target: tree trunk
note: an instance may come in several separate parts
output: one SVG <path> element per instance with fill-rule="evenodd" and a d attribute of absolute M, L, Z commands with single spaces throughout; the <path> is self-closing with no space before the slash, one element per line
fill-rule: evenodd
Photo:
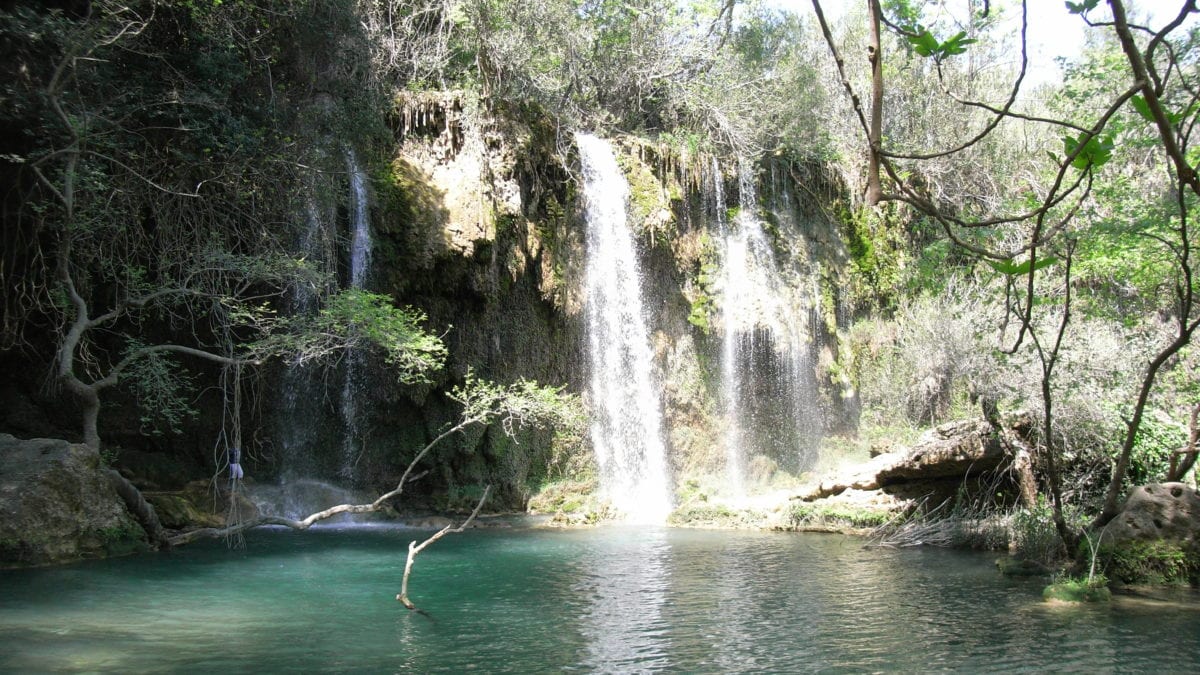
<path fill-rule="evenodd" d="M 152 505 L 147 502 L 137 488 L 116 470 L 109 468 L 107 474 L 110 483 L 125 503 L 127 508 L 145 530 L 150 541 L 156 548 L 165 549 L 171 546 L 170 541 Z"/>
<path fill-rule="evenodd" d="M 871 111 L 869 135 L 869 149 L 867 181 L 865 199 L 867 206 L 876 206 L 883 197 L 880 174 L 880 154 L 882 146 L 882 123 L 883 89 L 881 38 L 880 28 L 882 13 L 879 0 L 868 0 L 870 15 L 870 43 L 868 49 L 868 54 L 872 72 Z"/>
<path fill-rule="evenodd" d="M 1170 464 L 1167 481 L 1174 482 L 1182 480 L 1196 463 L 1198 454 L 1197 446 L 1200 441 L 1200 427 L 1198 423 L 1200 416 L 1200 404 L 1196 404 L 1191 408 L 1189 423 L 1189 438 L 1187 443 L 1184 447 L 1172 454 Z"/>

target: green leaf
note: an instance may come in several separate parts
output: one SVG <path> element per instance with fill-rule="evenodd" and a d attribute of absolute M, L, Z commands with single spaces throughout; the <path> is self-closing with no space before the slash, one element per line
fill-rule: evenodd
<path fill-rule="evenodd" d="M 1101 137 L 1092 136 L 1087 132 L 1082 132 L 1078 137 L 1066 136 L 1062 138 L 1065 151 L 1068 156 L 1073 154 L 1082 146 L 1072 161 L 1072 166 L 1077 169 L 1082 170 L 1101 167 L 1111 159 L 1114 146 L 1114 140 L 1111 134 Z M 1088 138 L 1085 143 L 1084 138 Z"/>
<path fill-rule="evenodd" d="M 966 31 L 962 31 L 950 38 L 940 45 L 938 49 L 939 58 L 945 58 L 954 55 L 965 53 L 967 45 L 977 42 L 975 39 L 966 39 Z"/>
<path fill-rule="evenodd" d="M 1084 0 L 1081 2 L 1073 2 L 1067 1 L 1064 3 L 1069 12 L 1073 14 L 1083 14 L 1096 8 L 1099 4 L 1099 0 Z"/>
<path fill-rule="evenodd" d="M 1131 98 L 1131 104 L 1136 111 L 1144 118 L 1148 121 L 1153 123 L 1155 120 L 1148 104 L 1144 97 L 1136 95 Z"/>
<path fill-rule="evenodd" d="M 936 38 L 926 29 L 920 26 L 916 26 L 913 32 L 917 32 L 917 36 L 907 36 L 908 41 L 913 45 L 915 51 L 920 55 L 926 57 L 932 56 L 938 50 L 940 46 Z"/>

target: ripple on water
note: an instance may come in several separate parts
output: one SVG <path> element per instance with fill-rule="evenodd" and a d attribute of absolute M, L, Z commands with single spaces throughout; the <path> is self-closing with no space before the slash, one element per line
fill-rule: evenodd
<path fill-rule="evenodd" d="M 1172 603 L 1129 595 L 1104 606 L 1056 607 L 1039 601 L 1043 580 L 1007 580 L 996 574 L 988 556 L 945 551 L 864 549 L 859 541 L 836 536 L 697 531 L 614 527 L 583 531 L 510 530 L 469 532 L 442 540 L 422 554 L 412 575 L 410 595 L 430 616 L 404 611 L 395 601 L 412 530 L 369 529 L 252 533 L 246 552 L 206 544 L 173 553 L 0 575 L 0 672 L 300 671 L 529 672 L 561 671 L 608 672 L 709 672 L 1026 671 L 1197 670 L 1198 658 L 1189 647 L 1200 635 L 1200 610 L 1194 593 Z"/>

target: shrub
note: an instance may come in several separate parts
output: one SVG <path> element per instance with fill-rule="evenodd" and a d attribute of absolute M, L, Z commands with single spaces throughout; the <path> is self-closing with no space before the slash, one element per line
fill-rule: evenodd
<path fill-rule="evenodd" d="M 1193 548 L 1185 548 L 1176 542 L 1161 540 L 1149 541 L 1134 541 L 1116 545 L 1100 545 L 1098 556 L 1107 575 L 1118 582 L 1129 584 L 1186 584 L 1200 582 L 1200 553 Z M 1086 541 L 1082 546 L 1089 547 Z"/>
<path fill-rule="evenodd" d="M 1030 509 L 1022 508 L 1015 510 L 1010 520 L 1012 546 L 1013 552 L 1018 558 L 1035 562 L 1047 566 L 1062 558 L 1065 553 L 1064 546 L 1055 526 L 1051 509 L 1043 497 L 1039 495 L 1038 504 Z"/>

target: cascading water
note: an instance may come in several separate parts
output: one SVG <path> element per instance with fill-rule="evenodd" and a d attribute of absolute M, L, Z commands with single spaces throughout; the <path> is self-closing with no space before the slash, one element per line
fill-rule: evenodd
<path fill-rule="evenodd" d="M 369 203 L 365 175 L 358 163 L 356 155 L 352 149 L 346 148 L 346 162 L 350 188 L 351 224 L 352 232 L 350 264 L 350 287 L 360 289 L 364 287 L 371 260 L 372 243 L 369 222 Z"/>
<path fill-rule="evenodd" d="M 320 373 L 304 367 L 289 367 L 282 374 L 280 388 L 281 412 L 276 431 L 280 449 L 280 471 L 278 485 L 254 485 L 249 495 L 263 513 L 297 519 L 337 503 L 362 502 L 363 496 L 320 479 L 338 475 L 338 482 L 352 482 L 360 414 L 362 355 L 352 352 L 346 359 L 345 377 L 336 415 L 341 426 L 342 457 L 321 459 L 329 442 L 328 411 L 322 391 L 326 383 Z M 361 289 L 366 279 L 371 253 L 366 179 L 352 150 L 344 150 L 348 190 L 332 178 L 333 172 L 312 177 L 303 213 L 305 226 L 296 239 L 295 252 L 318 270 L 327 271 L 335 265 L 336 253 L 334 238 L 339 202 L 347 202 L 350 222 L 349 286 Z M 317 311 L 322 292 L 329 290 L 299 283 L 292 288 L 289 301 L 292 314 L 308 314 Z M 354 518 L 338 518 L 342 522 Z"/>
<path fill-rule="evenodd" d="M 602 492 L 626 518 L 644 522 L 663 522 L 670 511 L 671 503 L 659 390 L 653 384 L 652 367 L 653 360 L 641 293 L 641 277 L 632 234 L 627 223 L 629 188 L 609 143 L 591 135 L 577 134 L 575 138 L 581 160 L 587 229 L 586 248 L 586 316 L 593 414 L 591 436 L 600 470 Z"/>
<path fill-rule="evenodd" d="M 320 385 L 312 372 L 305 368 L 291 366 L 284 371 L 280 391 L 285 414 L 280 417 L 277 432 L 281 447 L 281 483 L 286 484 L 315 474 L 313 455 L 317 441 L 316 424 L 321 412 L 315 402 L 320 399 L 311 395 Z M 309 199 L 305 205 L 305 229 L 298 238 L 296 250 L 310 264 L 321 268 L 328 266 L 330 256 L 325 245 L 329 224 L 335 222 L 332 205 L 326 209 L 318 200 Z M 317 310 L 319 289 L 302 283 L 292 287 L 289 299 L 290 311 L 293 315 L 311 314 Z"/>
<path fill-rule="evenodd" d="M 359 165 L 354 151 L 348 147 L 345 152 L 347 171 L 350 187 L 350 216 L 351 236 L 349 274 L 350 287 L 356 289 L 364 288 L 370 264 L 372 247 L 369 223 L 368 198 L 365 175 Z M 362 378 L 363 354 L 352 350 L 347 357 L 340 409 L 344 428 L 342 460 L 339 470 L 340 477 L 348 481 L 353 479 L 362 441 L 362 430 L 360 426 L 360 400 L 363 388 Z"/>
<path fill-rule="evenodd" d="M 748 162 L 739 162 L 738 178 L 740 208 L 732 223 L 727 223 L 723 207 L 715 213 L 722 242 L 722 399 L 726 418 L 725 433 L 728 484 L 735 495 L 745 494 L 748 454 L 752 449 L 788 461 L 798 467 L 804 464 L 803 449 L 813 397 L 805 395 L 805 371 L 809 365 L 806 331 L 798 307 L 801 303 L 784 279 L 759 215 L 754 175 Z M 714 166 L 713 194 L 719 207 L 724 204 L 719 167 Z"/>

